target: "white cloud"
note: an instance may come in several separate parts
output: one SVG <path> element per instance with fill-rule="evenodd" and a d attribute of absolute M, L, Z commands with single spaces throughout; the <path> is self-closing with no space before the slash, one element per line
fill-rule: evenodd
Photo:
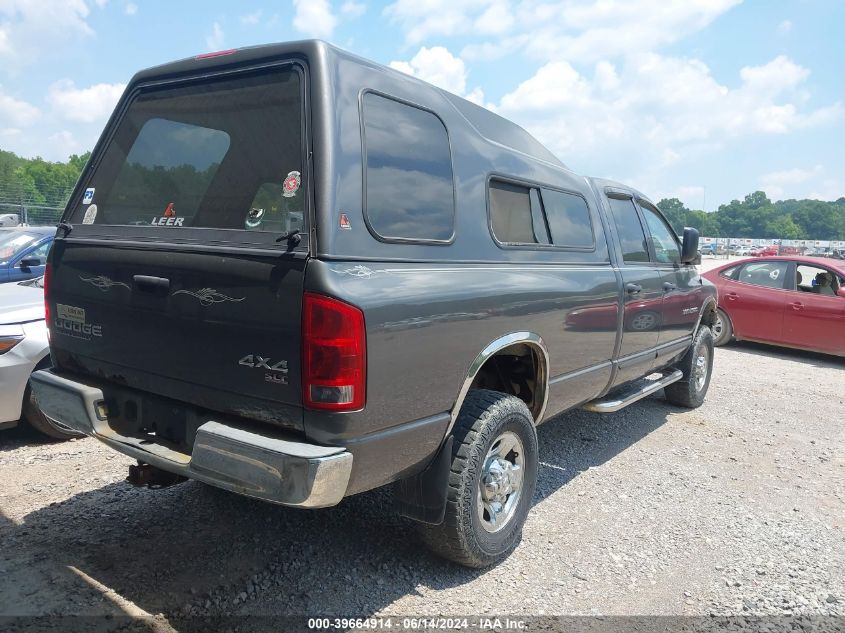
<path fill-rule="evenodd" d="M 47 101 L 59 117 L 72 121 L 84 123 L 98 123 L 103 124 L 116 105 L 125 88 L 125 83 L 109 84 L 103 83 L 84 88 L 76 88 L 73 81 L 68 79 L 63 79 L 51 85 L 48 90 Z"/>
<path fill-rule="evenodd" d="M 808 198 L 826 200 L 835 200 L 845 195 L 845 184 L 838 178 L 832 177 L 829 170 L 823 165 L 816 165 L 811 168 L 802 168 L 798 167 L 764 174 L 759 179 L 760 189 L 764 190 L 771 199 L 797 199 Z"/>
<path fill-rule="evenodd" d="M 28 103 L 5 94 L 0 85 L 0 120 L 5 124 L 10 124 L 16 128 L 29 126 L 39 119 L 41 114 L 38 108 Z"/>
<path fill-rule="evenodd" d="M 649 197 L 651 197 L 656 201 L 665 198 L 677 198 L 688 208 L 698 210 L 702 210 L 705 204 L 705 187 L 701 185 L 682 185 L 670 190 L 665 190 L 655 189 L 653 195 L 649 192 Z"/>
<path fill-rule="evenodd" d="M 353 0 L 348 0 L 342 4 L 341 9 L 342 14 L 351 18 L 360 17 L 366 12 L 366 6 L 364 3 L 356 2 Z"/>
<path fill-rule="evenodd" d="M 327 39 L 331 38 L 339 20 L 332 11 L 332 7 L 328 0 L 293 0 L 295 9 L 293 24 L 294 28 L 307 36 Z"/>
<path fill-rule="evenodd" d="M 435 37 L 463 35 L 498 35 L 498 40 L 469 44 L 461 54 L 468 59 L 495 59 L 516 51 L 546 61 L 553 59 L 589 63 L 626 54 L 632 51 L 650 50 L 676 42 L 691 33 L 700 30 L 742 0 L 686 0 L 682 2 L 666 2 L 662 0 L 572 0 L 568 2 L 553 2 L 549 0 L 525 0 L 514 4 L 506 0 L 397 0 L 385 8 L 384 14 L 404 31 L 406 44 L 418 44 Z"/>
<path fill-rule="evenodd" d="M 787 19 L 783 21 L 778 25 L 777 29 L 779 33 L 784 34 L 789 33 L 792 29 L 793 25 L 791 21 Z"/>
<path fill-rule="evenodd" d="M 502 34 L 511 29 L 514 21 L 514 17 L 511 12 L 507 2 L 496 2 L 487 7 L 476 19 L 473 26 L 475 32 L 482 34 Z"/>
<path fill-rule="evenodd" d="M 417 44 L 433 36 L 446 36 L 469 32 L 472 30 L 476 18 L 494 4 L 497 0 L 398 0 L 384 9 L 384 14 L 393 22 L 398 24 L 405 32 L 406 43 Z"/>
<path fill-rule="evenodd" d="M 845 181 L 834 178 L 827 178 L 820 183 L 817 188 L 811 189 L 805 198 L 831 201 L 835 201 L 845 196 Z"/>
<path fill-rule="evenodd" d="M 240 22 L 245 25 L 254 25 L 258 24 L 262 16 L 263 11 L 259 9 L 255 12 L 243 15 L 240 18 Z"/>
<path fill-rule="evenodd" d="M 40 57 L 60 52 L 68 41 L 76 41 L 79 45 L 79 38 L 93 35 L 93 31 L 86 21 L 90 11 L 88 6 L 84 0 L 0 0 L 0 67 L 11 73 L 16 73 L 24 66 L 32 64 Z"/>
<path fill-rule="evenodd" d="M 214 22 L 211 33 L 205 37 L 206 49 L 209 51 L 217 51 L 223 48 L 225 39 L 225 35 L 222 28 L 218 22 Z"/>
<path fill-rule="evenodd" d="M 761 66 L 744 68 L 740 71 L 741 85 L 730 88 L 716 81 L 706 64 L 696 59 L 666 57 L 653 53 L 643 53 L 629 58 L 619 66 L 606 61 L 595 65 L 592 77 L 582 74 L 566 61 L 550 62 L 502 98 L 496 111 L 524 126 L 567 163 L 577 159 L 583 163 L 621 164 L 636 155 L 638 164 L 655 171 L 684 159 L 691 153 L 712 150 L 750 135 L 782 134 L 829 123 L 842 118 L 845 112 L 841 102 L 813 110 L 801 109 L 800 87 L 810 73 L 785 57 L 778 57 Z"/>
<path fill-rule="evenodd" d="M 50 136 L 48 139 L 51 145 L 51 153 L 57 156 L 66 157 L 72 154 L 81 154 L 91 148 L 86 143 L 78 141 L 73 133 L 65 129 Z"/>
<path fill-rule="evenodd" d="M 133 16 L 137 14 L 138 10 L 138 5 L 133 2 L 127 2 L 124 8 L 124 13 L 129 16 Z"/>
<path fill-rule="evenodd" d="M 464 62 L 459 58 L 454 56 L 444 47 L 437 46 L 430 48 L 422 47 L 410 61 L 391 61 L 390 67 L 428 82 L 448 91 L 480 104 L 483 100 L 483 94 L 478 87 L 467 94 L 466 89 L 467 72 Z"/>

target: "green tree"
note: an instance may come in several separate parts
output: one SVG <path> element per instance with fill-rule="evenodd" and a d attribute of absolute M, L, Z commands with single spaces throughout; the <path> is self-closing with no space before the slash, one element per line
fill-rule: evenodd
<path fill-rule="evenodd" d="M 772 203 L 765 193 L 762 191 L 756 191 L 747 195 L 746 194 L 743 204 L 750 209 L 758 209 L 764 207 L 770 207 Z"/>
<path fill-rule="evenodd" d="M 792 214 L 796 224 L 800 226 L 807 238 L 812 239 L 845 239 L 845 209 L 837 204 L 812 200 L 808 200 Z"/>
<path fill-rule="evenodd" d="M 689 209 L 677 198 L 661 199 L 657 204 L 657 206 L 665 216 L 676 233 L 680 234 L 686 225 Z"/>
<path fill-rule="evenodd" d="M 784 239 L 804 239 L 805 236 L 802 230 L 793 220 L 791 216 L 782 216 L 770 222 L 766 227 L 765 231 L 769 237 Z"/>

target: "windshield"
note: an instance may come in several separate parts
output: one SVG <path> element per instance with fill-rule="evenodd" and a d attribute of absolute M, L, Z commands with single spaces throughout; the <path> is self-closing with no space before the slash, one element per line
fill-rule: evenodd
<path fill-rule="evenodd" d="M 166 231 L 193 228 L 237 229 L 245 231 L 286 231 L 302 227 L 304 197 L 302 189 L 302 100 L 299 73 L 288 67 L 231 79 L 216 79 L 185 86 L 142 92 L 129 106 L 101 160 L 85 184 L 85 195 L 70 217 L 72 222 L 91 224 L 154 226 Z"/>
<path fill-rule="evenodd" d="M 17 231 L 8 231 L 0 232 L 0 263 L 4 263 L 18 254 L 31 245 L 38 241 L 40 235 Z"/>

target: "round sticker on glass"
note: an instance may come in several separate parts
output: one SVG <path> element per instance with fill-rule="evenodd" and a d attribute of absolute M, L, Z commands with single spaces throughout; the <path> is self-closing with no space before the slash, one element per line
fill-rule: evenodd
<path fill-rule="evenodd" d="M 283 185 L 283 197 L 294 197 L 299 189 L 301 184 L 301 176 L 299 171 L 291 171 L 284 180 Z"/>
<path fill-rule="evenodd" d="M 86 209 L 82 222 L 84 224 L 89 225 L 94 223 L 96 218 L 97 212 L 97 206 L 93 204 Z"/>
<path fill-rule="evenodd" d="M 266 211 L 262 208 L 252 208 L 248 214 L 245 223 L 246 227 L 250 228 L 254 228 L 259 227 L 262 221 Z"/>

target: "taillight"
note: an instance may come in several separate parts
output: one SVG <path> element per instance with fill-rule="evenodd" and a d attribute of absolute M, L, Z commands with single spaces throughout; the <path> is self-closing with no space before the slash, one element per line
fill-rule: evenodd
<path fill-rule="evenodd" d="M 43 282 L 43 288 L 45 312 L 45 319 L 49 328 L 50 318 L 48 292 L 52 270 L 52 264 L 48 262 L 45 266 L 44 274 L 42 282 Z"/>
<path fill-rule="evenodd" d="M 302 380 L 304 405 L 309 408 L 339 411 L 362 409 L 365 403 L 366 373 L 366 341 L 364 316 L 360 309 L 336 299 L 311 293 L 305 293 L 303 303 L 302 341 L 303 347 L 303 357 Z"/>

